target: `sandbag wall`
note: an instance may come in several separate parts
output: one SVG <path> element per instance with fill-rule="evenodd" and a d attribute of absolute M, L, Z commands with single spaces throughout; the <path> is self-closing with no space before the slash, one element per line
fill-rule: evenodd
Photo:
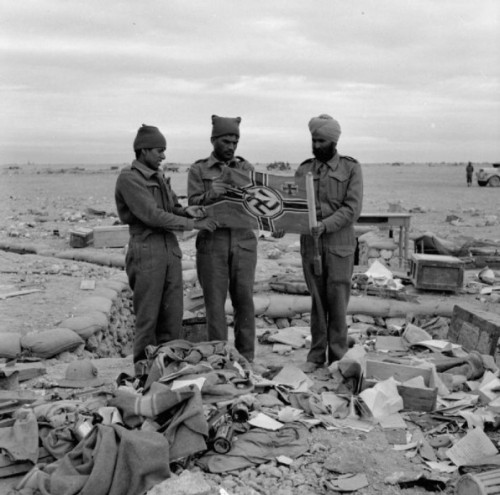
<path fill-rule="evenodd" d="M 70 317 L 56 324 L 53 328 L 42 331 L 29 333 L 23 336 L 13 333 L 0 335 L 0 357 L 11 359 L 18 357 L 32 357 L 45 359 L 56 358 L 63 360 L 71 360 L 70 354 L 74 353 L 79 357 L 95 358 L 108 357 L 124 357 L 131 353 L 135 320 L 132 307 L 131 291 L 124 273 L 119 273 L 109 279 L 96 281 L 96 288 L 88 292 L 75 307 L 70 310 Z"/>

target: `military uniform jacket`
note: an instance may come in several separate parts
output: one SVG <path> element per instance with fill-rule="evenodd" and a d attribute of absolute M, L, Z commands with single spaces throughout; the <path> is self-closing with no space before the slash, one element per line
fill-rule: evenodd
<path fill-rule="evenodd" d="M 135 159 L 132 164 L 122 169 L 116 183 L 115 192 L 115 199 L 119 217 L 122 222 L 129 225 L 131 234 L 163 233 L 167 231 L 186 230 L 192 230 L 195 222 L 186 216 L 184 209 L 178 202 L 177 197 L 171 188 L 170 181 L 166 179 L 161 171 L 155 171 Z"/>
<path fill-rule="evenodd" d="M 363 183 L 361 166 L 355 159 L 340 155 L 336 153 L 332 159 L 325 163 L 314 158 L 307 160 L 300 165 L 295 174 L 297 178 L 305 177 L 308 172 L 312 172 L 315 186 L 316 214 L 318 221 L 322 221 L 325 227 L 329 244 L 334 247 L 336 254 L 343 256 L 349 255 L 354 253 L 356 242 L 354 231 L 354 225 L 361 214 L 363 193 Z"/>
<path fill-rule="evenodd" d="M 212 180 L 220 176 L 223 172 L 224 167 L 234 168 L 238 170 L 247 171 L 254 171 L 253 165 L 241 157 L 236 157 L 228 163 L 219 161 L 212 153 L 209 157 L 195 162 L 190 168 L 188 176 L 188 201 L 189 205 L 208 205 L 212 204 L 218 200 L 218 198 L 213 199 L 210 195 Z"/>

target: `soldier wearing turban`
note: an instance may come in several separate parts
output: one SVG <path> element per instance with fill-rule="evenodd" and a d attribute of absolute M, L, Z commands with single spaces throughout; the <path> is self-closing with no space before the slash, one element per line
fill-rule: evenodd
<path fill-rule="evenodd" d="M 296 171 L 296 178 L 304 178 L 310 171 L 314 177 L 315 191 L 317 227 L 313 228 L 310 235 L 302 235 L 300 240 L 303 271 L 312 299 L 311 322 L 311 345 L 306 362 L 302 366 L 303 371 L 312 372 L 320 367 L 341 359 L 347 350 L 347 329 L 346 316 L 350 293 L 356 245 L 354 226 L 361 212 L 362 207 L 363 185 L 361 166 L 354 158 L 340 155 L 337 151 L 337 146 L 341 133 L 340 124 L 329 115 L 322 114 L 309 120 L 309 128 L 312 140 L 312 150 L 314 157 L 303 162 Z M 314 257 L 320 256 L 322 269 L 319 275 L 314 268 Z"/>

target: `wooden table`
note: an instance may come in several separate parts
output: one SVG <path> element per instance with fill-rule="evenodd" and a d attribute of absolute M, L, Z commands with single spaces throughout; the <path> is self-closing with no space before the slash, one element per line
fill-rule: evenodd
<path fill-rule="evenodd" d="M 363 212 L 357 222 L 360 225 L 374 225 L 378 227 L 388 227 L 390 232 L 390 237 L 393 237 L 394 228 L 399 227 L 399 238 L 398 242 L 399 250 L 399 264 L 401 268 L 409 258 L 409 233 L 411 217 L 411 214 L 407 213 L 401 213 L 385 212 L 381 213 Z"/>

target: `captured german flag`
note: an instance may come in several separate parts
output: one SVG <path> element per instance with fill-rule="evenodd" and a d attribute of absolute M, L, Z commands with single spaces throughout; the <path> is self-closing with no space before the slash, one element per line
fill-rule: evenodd
<path fill-rule="evenodd" d="M 308 209 L 305 184 L 305 180 L 297 180 L 292 176 L 281 176 L 255 172 L 247 173 L 233 169 L 224 169 L 223 182 L 230 184 L 231 188 L 221 199 L 206 208 L 208 215 L 216 219 L 220 227 L 235 228 L 248 228 L 268 231 L 283 230 L 288 233 L 309 233 Z"/>

